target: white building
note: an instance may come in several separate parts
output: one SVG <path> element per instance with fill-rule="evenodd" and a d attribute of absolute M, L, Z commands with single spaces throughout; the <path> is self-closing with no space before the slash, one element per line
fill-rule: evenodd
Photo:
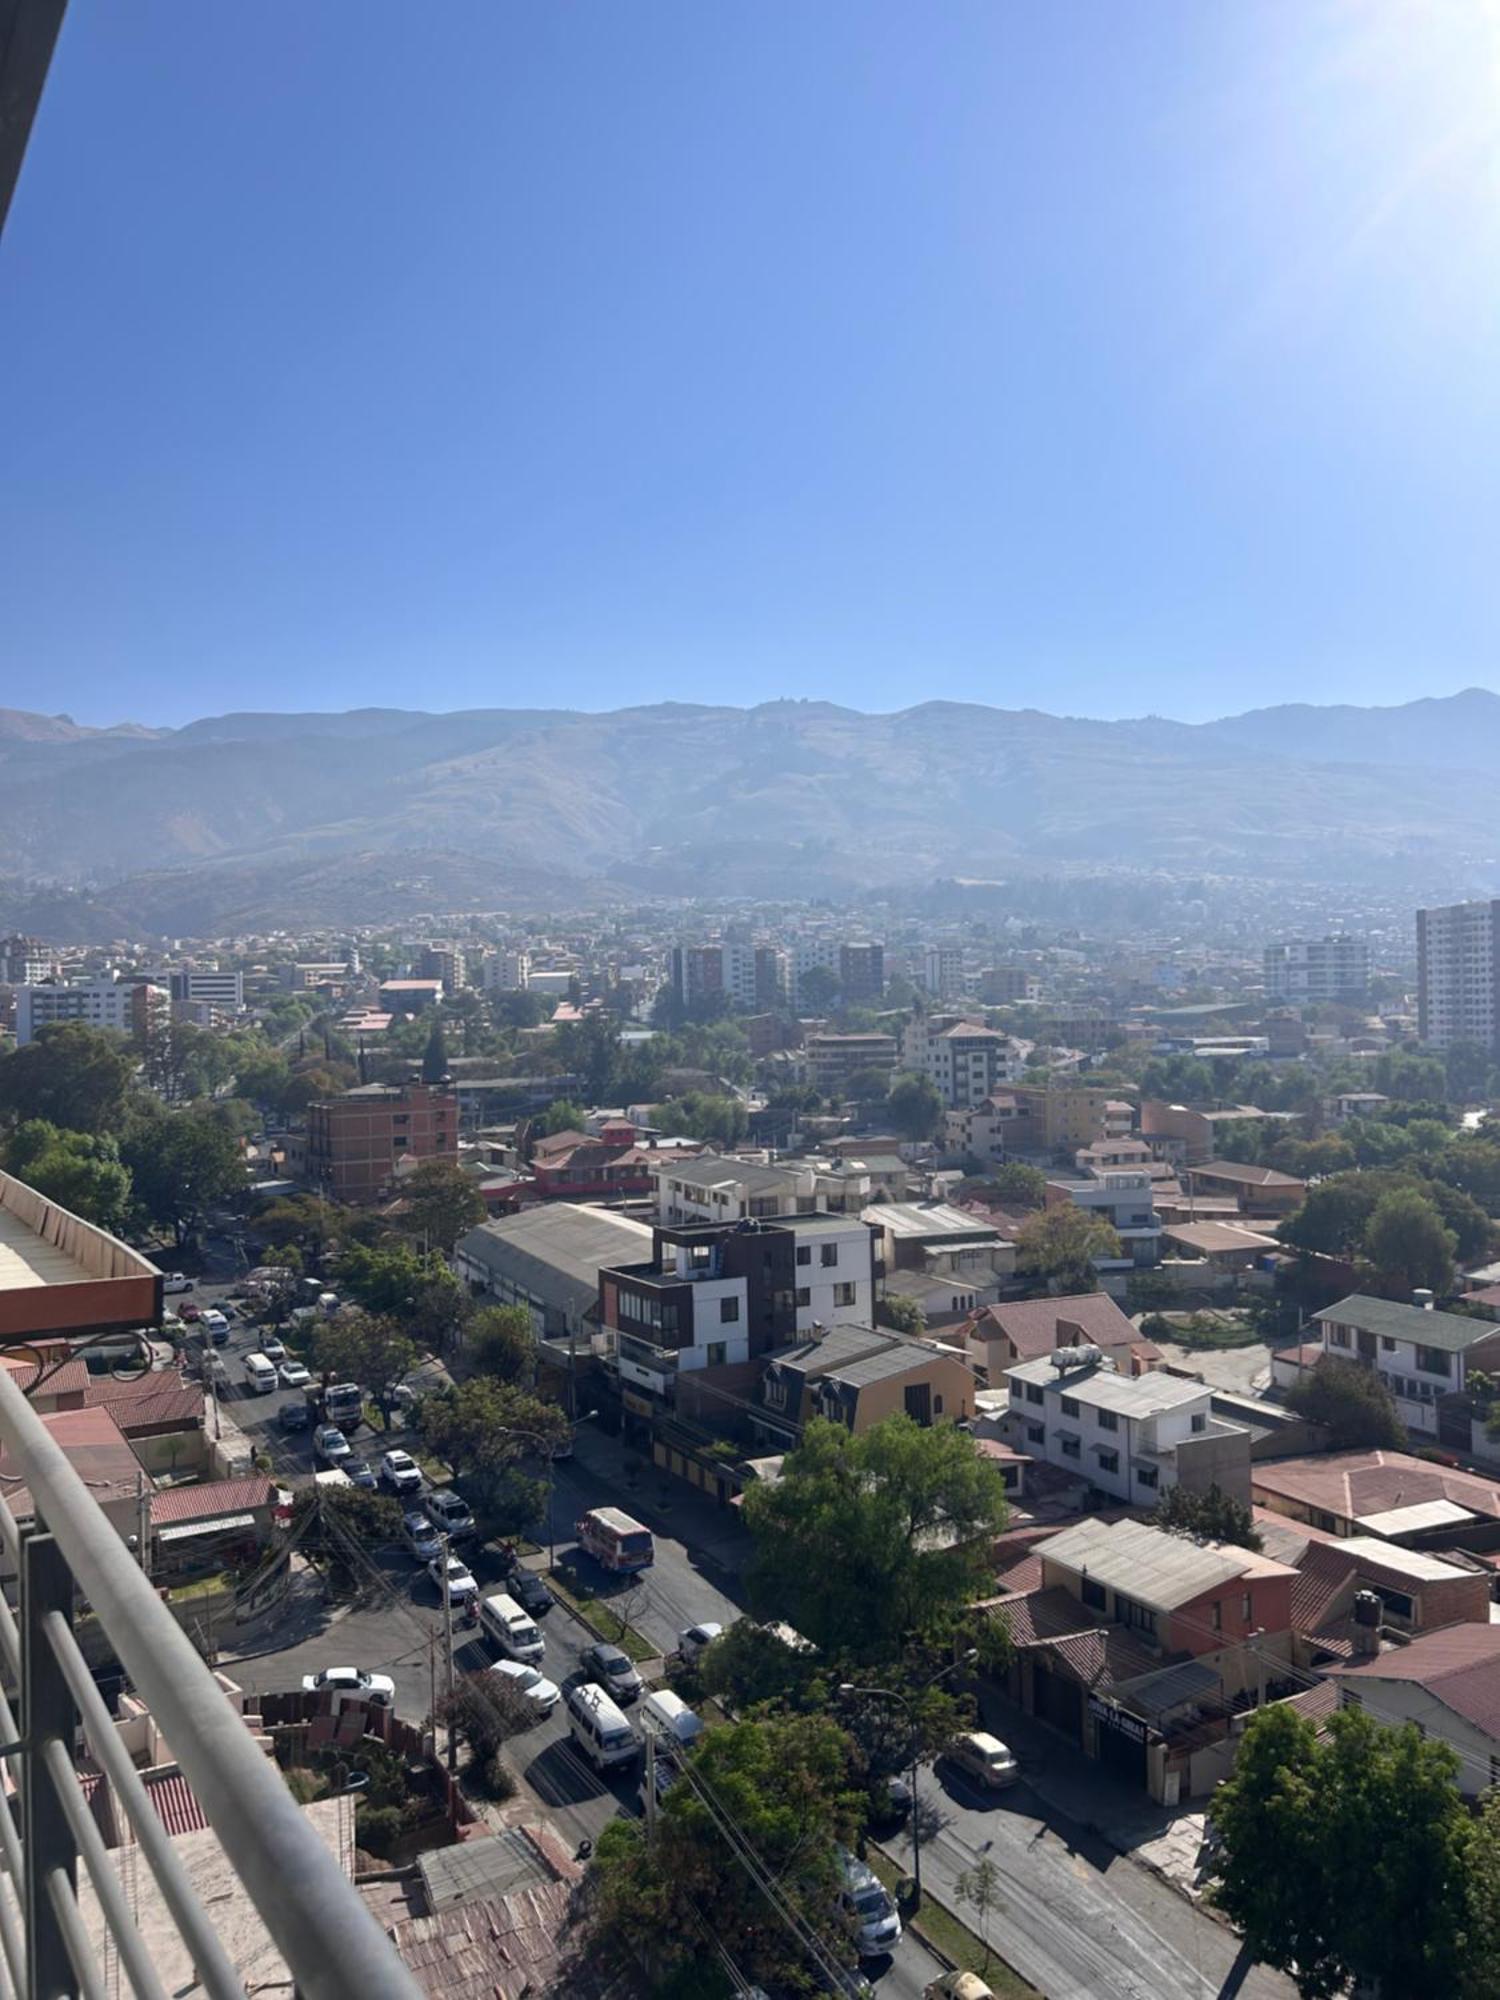
<path fill-rule="evenodd" d="M 1440 1429 L 1439 1399 L 1463 1392 L 1470 1372 L 1494 1373 L 1500 1366 L 1500 1326 L 1491 1321 L 1355 1294 L 1313 1315 L 1325 1355 L 1356 1362 L 1373 1369 L 1395 1398 L 1398 1414 L 1409 1429 L 1437 1437 Z M 1456 1419 L 1455 1437 L 1466 1452 L 1469 1448 L 1469 1419 L 1466 1411 Z"/>
<path fill-rule="evenodd" d="M 924 949 L 922 963 L 922 982 L 928 993 L 941 998 L 953 998 L 961 995 L 964 989 L 963 951 L 959 946 L 931 945 Z"/>
<path fill-rule="evenodd" d="M 905 1024 L 902 1039 L 902 1067 L 932 1079 L 949 1111 L 980 1105 L 1002 1085 L 1018 1080 L 1024 1070 L 1019 1051 L 1009 1038 L 981 1024 L 951 1014 L 914 1015 Z"/>
<path fill-rule="evenodd" d="M 1491 1050 L 1500 1050 L 1500 955 L 1497 951 L 1497 925 L 1500 921 L 1500 900 L 1488 900 L 1417 911 L 1419 1037 L 1436 1049 L 1471 1041 Z"/>
<path fill-rule="evenodd" d="M 706 1154 L 679 1160 L 669 1154 L 651 1168 L 655 1185 L 658 1219 L 665 1224 L 715 1223 L 808 1214 L 818 1209 L 817 1176 L 812 1165 L 789 1161 L 771 1165 Z"/>
<path fill-rule="evenodd" d="M 169 1013 L 170 999 L 166 989 L 146 981 L 101 980 L 71 984 L 52 982 L 20 986 L 16 992 L 16 1046 L 27 1046 L 40 1028 L 63 1022 L 81 1022 L 91 1027 L 143 1035 L 152 1024 Z"/>
<path fill-rule="evenodd" d="M 483 963 L 482 974 L 484 987 L 491 991 L 506 991 L 525 990 L 529 985 L 531 969 L 531 955 L 523 950 L 502 950 L 487 955 Z"/>
<path fill-rule="evenodd" d="M 719 942 L 710 944 L 673 947 L 671 958 L 671 980 L 678 999 L 686 1006 L 722 995 L 732 1006 L 743 1011 L 753 1011 L 757 1004 L 757 952 L 754 945 L 736 942 Z"/>
<path fill-rule="evenodd" d="M 1316 1004 L 1359 999 L 1367 993 L 1370 976 L 1370 951 L 1365 940 L 1346 935 L 1336 935 L 1317 940 L 1295 940 L 1266 945 L 1263 956 L 1266 999 L 1292 1005 Z"/>
<path fill-rule="evenodd" d="M 1456 1780 L 1460 1792 L 1472 1800 L 1500 1781 L 1500 1628 L 1492 1623 L 1463 1622 L 1417 1636 L 1408 1643 L 1329 1670 L 1336 1678 L 1340 1708 L 1358 1708 L 1390 1728 L 1414 1723 L 1422 1735 L 1446 1742 L 1460 1760 Z"/>
<path fill-rule="evenodd" d="M 172 1000 L 204 1005 L 225 1013 L 238 1013 L 244 1011 L 243 972 L 185 968 L 169 973 L 170 992 Z"/>
<path fill-rule="evenodd" d="M 1249 1503 L 1250 1432 L 1213 1415 L 1209 1385 L 1156 1371 L 1137 1377 L 1121 1376 L 1095 1349 L 1063 1349 L 1044 1359 L 1011 1365 L 1008 1370 L 1010 1444 L 1087 1481 L 1101 1492 L 1129 1504 L 1151 1507 L 1165 1490 L 1180 1483 L 1198 1491 L 1215 1482 L 1226 1495 Z"/>
<path fill-rule="evenodd" d="M 1049 1204 L 1064 1199 L 1109 1223 L 1120 1237 L 1123 1257 L 1095 1260 L 1099 1270 L 1150 1267 L 1158 1261 L 1162 1225 L 1154 1207 L 1154 1183 L 1150 1170 L 1143 1166 L 1091 1166 L 1080 1179 L 1052 1179 L 1048 1184 Z"/>

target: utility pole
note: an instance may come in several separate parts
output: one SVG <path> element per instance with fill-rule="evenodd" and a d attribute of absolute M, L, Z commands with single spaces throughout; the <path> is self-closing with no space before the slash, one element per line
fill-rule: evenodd
<path fill-rule="evenodd" d="M 648 1722 L 644 1726 L 645 1770 L 644 1801 L 648 1847 L 654 1843 L 656 1828 L 657 1799 L 656 1794 L 656 1741 L 655 1730 Z"/>
<path fill-rule="evenodd" d="M 447 1728 L 447 1765 L 450 1773 L 457 1771 L 456 1734 L 452 1710 L 452 1700 L 454 1692 L 454 1646 L 451 1593 L 447 1567 L 450 1544 L 447 1533 L 441 1537 L 442 1561 L 441 1586 L 444 1618 L 445 1680 L 445 1694 L 448 1713 Z"/>

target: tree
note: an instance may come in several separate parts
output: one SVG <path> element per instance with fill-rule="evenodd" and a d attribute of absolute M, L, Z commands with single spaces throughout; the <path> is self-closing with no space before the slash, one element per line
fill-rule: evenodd
<path fill-rule="evenodd" d="M 272 1200 L 256 1211 L 252 1218 L 252 1228 L 266 1243 L 279 1247 L 294 1244 L 319 1256 L 329 1241 L 343 1234 L 351 1218 L 351 1211 L 312 1195 L 298 1194 Z"/>
<path fill-rule="evenodd" d="M 889 1071 L 872 1063 L 853 1071 L 846 1079 L 841 1094 L 846 1101 L 857 1103 L 873 1103 L 886 1098 L 890 1082 Z"/>
<path fill-rule="evenodd" d="M 1309 1189 L 1301 1205 L 1277 1228 L 1279 1239 L 1294 1248 L 1336 1257 L 1349 1257 L 1360 1249 L 1377 1197 L 1361 1176 L 1341 1176 Z"/>
<path fill-rule="evenodd" d="M 345 1308 L 316 1324 L 311 1343 L 314 1366 L 324 1382 L 353 1381 L 362 1384 L 379 1407 L 383 1421 L 389 1429 L 391 1394 L 418 1360 L 417 1348 L 398 1323 L 391 1318 Z"/>
<path fill-rule="evenodd" d="M 414 1312 L 419 1292 L 446 1267 L 440 1258 L 419 1252 L 403 1242 L 373 1247 L 351 1243 L 340 1255 L 333 1271 L 342 1294 L 370 1313 L 407 1318 Z"/>
<path fill-rule="evenodd" d="M 664 1134 L 689 1137 L 726 1146 L 740 1143 L 748 1129 L 748 1113 L 740 1099 L 718 1093 L 688 1092 L 681 1096 L 667 1099 L 654 1106 L 653 1121 Z"/>
<path fill-rule="evenodd" d="M 136 1058 L 125 1041 L 115 1034 L 72 1022 L 43 1026 L 29 1044 L 0 1059 L 0 1123 L 43 1119 L 63 1129 L 100 1134 L 120 1131 L 135 1076 Z"/>
<path fill-rule="evenodd" d="M 434 1018 L 424 1051 L 421 1068 L 422 1081 L 429 1085 L 439 1085 L 449 1077 L 449 1063 L 441 1017 Z"/>
<path fill-rule="evenodd" d="M 424 1246 L 450 1254 L 459 1238 L 486 1218 L 485 1202 L 474 1183 L 455 1163 L 441 1157 L 422 1160 L 400 1183 L 406 1231 L 424 1242 Z"/>
<path fill-rule="evenodd" d="M 1018 1162 L 1006 1162 L 988 1171 L 985 1176 L 986 1187 L 997 1201 L 1011 1207 L 1023 1209 L 1041 1208 L 1045 1200 L 1046 1176 L 1040 1169 Z"/>
<path fill-rule="evenodd" d="M 490 1306 L 480 1308 L 471 1315 L 465 1327 L 464 1350 L 476 1374 L 493 1377 L 507 1383 L 530 1384 L 535 1377 L 537 1346 L 529 1311 L 522 1306 Z"/>
<path fill-rule="evenodd" d="M 565 1132 L 582 1130 L 587 1114 L 581 1106 L 568 1098 L 557 1098 L 548 1105 L 541 1118 L 541 1128 L 544 1135 L 550 1136 Z"/>
<path fill-rule="evenodd" d="M 519 1466 L 528 1455 L 550 1458 L 550 1448 L 565 1441 L 569 1428 L 562 1410 L 513 1385 L 484 1376 L 425 1396 L 419 1410 L 420 1431 L 429 1447 L 454 1468 L 472 1508 L 490 1532 L 514 1534 L 536 1523 L 545 1509 L 548 1480 L 525 1476 Z"/>
<path fill-rule="evenodd" d="M 830 967 L 814 965 L 797 975 L 797 997 L 799 1009 L 805 1013 L 824 1015 L 833 1008 L 840 991 L 839 977 Z"/>
<path fill-rule="evenodd" d="M 758 1858 L 757 1875 L 775 1881 L 777 1893 L 823 1941 L 830 1958 L 851 1965 L 853 1948 L 831 1920 L 837 1889 L 835 1844 L 851 1844 L 863 1819 L 864 1800 L 850 1782 L 850 1741 L 827 1717 L 798 1714 L 715 1726 L 700 1738 L 683 1776 L 667 1792 L 657 1813 L 655 1843 L 648 1843 L 641 1822 L 615 1818 L 600 1837 L 589 1873 L 585 1946 L 588 1965 L 647 1979 L 652 1994 L 666 1994 L 685 1968 L 692 1973 L 691 1992 L 701 1995 L 705 1913 L 711 1913 L 713 1933 L 746 1978 L 777 1991 L 806 1992 L 810 1967 L 797 1934 L 778 1918 L 740 1856 L 741 1844 Z M 699 1784 L 716 1804 L 711 1812 Z"/>
<path fill-rule="evenodd" d="M 249 1047 L 237 1063 L 235 1071 L 235 1086 L 238 1093 L 264 1110 L 278 1105 L 290 1079 L 290 1067 L 279 1050 L 263 1045 Z"/>
<path fill-rule="evenodd" d="M 536 1714 L 527 1695 L 514 1679 L 486 1671 L 464 1674 L 455 1681 L 452 1691 L 439 1699 L 436 1720 L 465 1743 L 469 1753 L 472 1770 L 488 1790 L 508 1797 L 513 1785 L 502 1776 L 500 1753 L 505 1742 L 535 1727 Z"/>
<path fill-rule="evenodd" d="M 763 1615 L 787 1619 L 815 1645 L 875 1661 L 891 1657 L 907 1637 L 939 1629 L 979 1595 L 988 1572 L 990 1542 L 1006 1518 L 1003 1484 L 998 1470 L 975 1452 L 971 1438 L 947 1424 L 926 1428 L 899 1414 L 857 1437 L 830 1420 L 812 1419 L 798 1447 L 786 1456 L 778 1482 L 748 1488 L 742 1510 L 754 1544 L 749 1580 L 752 1606 Z"/>
<path fill-rule="evenodd" d="M 1392 1396 L 1373 1369 L 1331 1354 L 1304 1372 L 1286 1393 L 1286 1405 L 1300 1416 L 1328 1427 L 1332 1450 L 1368 1448 L 1402 1449 L 1408 1440 Z"/>
<path fill-rule="evenodd" d="M 132 1119 L 121 1141 L 121 1156 L 131 1172 L 135 1201 L 152 1223 L 172 1229 L 179 1248 L 187 1241 L 207 1210 L 243 1192 L 247 1186 L 244 1159 L 237 1141 L 216 1119 L 191 1109 L 173 1112 L 155 1111 Z"/>
<path fill-rule="evenodd" d="M 899 1136 L 914 1144 L 932 1139 L 942 1126 L 944 1115 L 943 1100 L 936 1086 L 929 1077 L 912 1073 L 902 1073 L 891 1084 L 886 1100 L 886 1115 Z"/>
<path fill-rule="evenodd" d="M 898 1294 L 888 1294 L 875 1306 L 875 1319 L 877 1324 L 914 1337 L 920 1337 L 925 1331 L 925 1314 L 918 1300 Z"/>
<path fill-rule="evenodd" d="M 961 1872 L 955 1879 L 954 1887 L 958 1900 L 973 1907 L 978 1924 L 980 1940 L 984 1948 L 984 1971 L 988 1973 L 991 1956 L 989 1929 L 991 1918 L 1002 1906 L 1000 1873 L 994 1862 L 985 1854 L 970 1868 Z"/>
<path fill-rule="evenodd" d="M 28 1120 L 18 1127 L 3 1152 L 5 1168 L 43 1196 L 106 1231 L 117 1234 L 124 1229 L 130 1208 L 132 1183 L 129 1169 L 121 1162 L 114 1138 L 62 1130 L 46 1120 Z"/>
<path fill-rule="evenodd" d="M 1457 1756 L 1445 1743 L 1423 1739 L 1414 1726 L 1387 1730 L 1359 1711 L 1341 1710 L 1328 1719 L 1324 1741 L 1311 1721 L 1275 1703 L 1254 1715 L 1245 1731 L 1233 1774 L 1215 1793 L 1214 1818 L 1223 1846 L 1215 1900 L 1241 1931 L 1252 1955 L 1290 1973 L 1306 2000 L 1330 2000 L 1351 1985 L 1368 1982 L 1393 1995 L 1455 1992 L 1480 1970 L 1463 1920 L 1472 1907 L 1471 1827 L 1456 1786 Z"/>
<path fill-rule="evenodd" d="M 1442 1295 L 1452 1288 L 1457 1237 L 1447 1229 L 1434 1203 L 1415 1190 L 1397 1190 L 1382 1197 L 1372 1214 L 1365 1230 L 1364 1247 L 1383 1284 L 1406 1292 L 1425 1286 Z"/>
<path fill-rule="evenodd" d="M 1105 1219 L 1068 1201 L 1046 1208 L 1023 1223 L 1016 1238 L 1018 1269 L 1053 1292 L 1069 1295 L 1098 1290 L 1095 1260 L 1122 1256 L 1121 1239 Z"/>
<path fill-rule="evenodd" d="M 1163 1494 L 1152 1516 L 1153 1524 L 1169 1531 L 1244 1547 L 1252 1551 L 1261 1550 L 1263 1540 L 1253 1526 L 1253 1516 L 1249 1507 L 1227 1495 L 1214 1483 L 1203 1493 L 1194 1493 L 1180 1486 L 1172 1486 Z"/>

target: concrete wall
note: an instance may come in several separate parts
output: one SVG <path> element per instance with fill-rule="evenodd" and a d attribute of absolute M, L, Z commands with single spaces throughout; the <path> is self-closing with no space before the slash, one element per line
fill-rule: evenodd
<path fill-rule="evenodd" d="M 1190 1493 L 1204 1493 L 1215 1483 L 1225 1495 L 1246 1505 L 1250 1504 L 1250 1432 L 1237 1427 L 1220 1430 L 1211 1427 L 1208 1431 L 1182 1439 L 1176 1446 L 1177 1484 Z"/>

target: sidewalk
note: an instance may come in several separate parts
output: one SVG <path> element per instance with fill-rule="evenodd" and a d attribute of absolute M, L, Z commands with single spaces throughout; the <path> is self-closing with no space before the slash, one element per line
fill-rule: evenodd
<path fill-rule="evenodd" d="M 635 1512 L 653 1531 L 673 1537 L 698 1557 L 733 1578 L 738 1575 L 748 1559 L 751 1542 L 736 1510 L 723 1508 L 679 1478 L 649 1463 L 638 1450 L 586 1424 L 575 1432 L 573 1468 L 608 1487 L 612 1502 Z M 636 1485 L 628 1487 L 625 1477 L 626 1460 L 640 1468 Z"/>

